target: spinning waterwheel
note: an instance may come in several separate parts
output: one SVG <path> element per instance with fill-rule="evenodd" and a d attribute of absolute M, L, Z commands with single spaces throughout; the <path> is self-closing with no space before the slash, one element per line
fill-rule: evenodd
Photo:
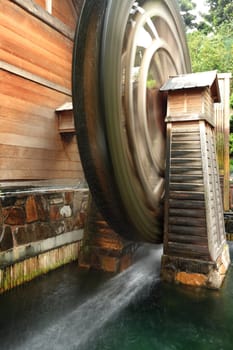
<path fill-rule="evenodd" d="M 165 96 L 160 92 L 160 88 L 170 76 L 190 72 L 190 63 L 183 25 L 176 2 L 171 0 L 141 0 L 137 1 L 127 0 L 85 0 L 75 38 L 73 61 L 73 104 L 79 150 L 86 178 L 94 200 L 100 212 L 113 229 L 127 239 L 161 243 L 163 238 L 163 210 L 165 151 L 165 129 L 164 118 L 166 110 Z"/>

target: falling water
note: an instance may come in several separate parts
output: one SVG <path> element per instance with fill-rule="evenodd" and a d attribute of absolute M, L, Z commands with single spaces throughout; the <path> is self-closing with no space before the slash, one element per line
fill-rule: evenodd
<path fill-rule="evenodd" d="M 128 269 L 120 274 L 112 278 L 108 281 L 99 289 L 95 295 L 72 311 L 65 315 L 39 334 L 33 335 L 16 349 L 28 350 L 37 349 L 53 349 L 59 350 L 60 349 L 80 349 L 95 336 L 105 323 L 114 317 L 127 306 L 137 297 L 138 298 L 145 290 L 149 291 L 152 286 L 159 278 L 159 273 L 161 254 L 161 248 L 144 247 L 143 256 Z"/>

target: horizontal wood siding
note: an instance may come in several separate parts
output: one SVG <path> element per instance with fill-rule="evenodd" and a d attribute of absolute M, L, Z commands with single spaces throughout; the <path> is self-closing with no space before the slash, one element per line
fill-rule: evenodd
<path fill-rule="evenodd" d="M 1 34 L 0 49 L 0 59 L 17 67 L 37 75 L 50 81 L 70 89 L 71 87 L 71 71 L 72 49 L 73 43 L 55 30 L 17 5 L 7 0 L 0 1 L 0 30 Z"/>
<path fill-rule="evenodd" d="M 56 108 L 66 102 L 71 101 L 71 67 L 73 42 L 53 28 L 40 20 L 15 3 L 7 0 L 1 0 L 0 5 L 0 29 L 1 33 L 0 48 L 0 62 L 5 62 L 0 70 L 0 181 L 27 180 L 83 179 L 83 175 L 75 135 L 61 135 L 58 130 L 58 118 L 55 112 Z M 68 13 L 66 8 L 71 8 L 70 1 L 60 2 L 60 11 L 63 3 L 65 8 L 64 12 Z M 6 65 L 17 68 L 13 74 Z M 26 74 L 16 74 L 20 70 Z M 33 79 L 30 79 L 30 74 L 33 74 Z M 74 10 L 71 18 L 75 16 Z M 42 79 L 46 83 L 41 83 Z"/>
<path fill-rule="evenodd" d="M 213 118 L 214 112 L 213 106 L 210 93 L 208 88 L 203 89 L 189 89 L 188 91 L 184 89 L 177 92 L 177 91 L 170 93 L 168 99 L 169 108 L 168 109 L 168 116 L 179 116 L 185 113 L 186 117 L 190 115 L 195 115 L 195 114 L 200 116 L 205 114 L 206 117 Z"/>

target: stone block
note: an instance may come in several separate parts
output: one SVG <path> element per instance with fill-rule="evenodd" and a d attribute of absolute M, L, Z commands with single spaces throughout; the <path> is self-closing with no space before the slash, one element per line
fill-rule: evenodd
<path fill-rule="evenodd" d="M 65 232 L 65 225 L 64 221 L 58 221 L 60 222 L 55 222 L 51 223 L 51 226 L 54 233 L 54 235 L 59 235 Z"/>
<path fill-rule="evenodd" d="M 27 223 L 30 223 L 38 220 L 38 215 L 36 202 L 34 196 L 29 196 L 26 201 L 25 205 L 26 217 Z"/>
<path fill-rule="evenodd" d="M 13 196 L 8 197 L 7 195 L 6 197 L 2 197 L 1 199 L 2 205 L 2 207 L 9 207 L 14 206 L 16 205 L 17 197 Z"/>
<path fill-rule="evenodd" d="M 0 235 L 0 251 L 5 251 L 9 249 L 13 248 L 13 238 L 11 228 L 10 226 L 4 226 L 6 227 L 2 228 L 2 231 Z"/>
<path fill-rule="evenodd" d="M 67 218 L 72 216 L 72 210 L 70 206 L 68 205 L 64 205 L 64 206 L 60 208 L 60 214 L 63 218 Z"/>
<path fill-rule="evenodd" d="M 9 207 L 7 208 L 3 208 L 2 212 L 3 216 L 4 223 L 8 225 L 24 225 L 26 220 L 26 217 L 24 209 L 21 207 Z"/>
<path fill-rule="evenodd" d="M 176 276 L 176 281 L 182 284 L 191 286 L 196 287 L 204 287 L 207 281 L 207 276 L 202 274 L 195 273 L 179 272 L 178 272 Z"/>
<path fill-rule="evenodd" d="M 64 219 L 65 229 L 66 233 L 67 232 L 73 231 L 75 227 L 74 223 L 74 219 L 75 218 L 72 217 Z"/>
<path fill-rule="evenodd" d="M 21 226 L 14 229 L 13 234 L 15 239 L 16 245 L 21 245 L 26 244 L 32 242 L 32 238 L 29 231 L 27 230 L 27 226 Z"/>
<path fill-rule="evenodd" d="M 72 205 L 74 196 L 74 193 L 72 192 L 65 192 L 64 197 L 64 203 L 67 205 Z"/>
<path fill-rule="evenodd" d="M 48 209 L 48 205 L 46 200 L 44 196 L 36 196 L 36 201 L 38 217 L 40 221 L 47 221 L 49 217 Z"/>
<path fill-rule="evenodd" d="M 49 214 L 51 222 L 52 221 L 56 221 L 62 219 L 62 217 L 60 213 L 60 207 L 57 205 L 50 205 Z"/>
<path fill-rule="evenodd" d="M 28 229 L 30 233 L 33 240 L 33 241 L 37 241 L 46 239 L 52 237 L 56 235 L 56 233 L 54 229 L 52 224 L 43 222 L 41 223 L 38 222 L 32 225 L 28 225 Z"/>
<path fill-rule="evenodd" d="M 55 235 L 56 235 L 54 228 L 48 223 L 41 223 L 38 222 L 30 224 L 24 226 L 18 227 L 14 230 L 14 235 L 17 246 L 18 245 L 28 244 L 29 243 L 46 239 Z"/>

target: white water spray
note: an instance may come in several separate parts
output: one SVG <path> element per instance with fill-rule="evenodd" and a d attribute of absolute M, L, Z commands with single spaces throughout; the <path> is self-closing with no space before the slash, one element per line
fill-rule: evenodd
<path fill-rule="evenodd" d="M 155 281 L 159 279 L 160 263 L 162 249 L 154 248 L 147 249 L 147 254 L 128 269 L 120 274 L 107 281 L 101 288 L 96 295 L 77 307 L 76 309 L 69 313 L 39 334 L 34 335 L 18 348 L 25 350 L 37 349 L 64 350 L 79 349 L 89 341 L 104 324 L 115 316 L 128 305 L 135 298 L 139 296 L 142 291 L 151 286 Z"/>

